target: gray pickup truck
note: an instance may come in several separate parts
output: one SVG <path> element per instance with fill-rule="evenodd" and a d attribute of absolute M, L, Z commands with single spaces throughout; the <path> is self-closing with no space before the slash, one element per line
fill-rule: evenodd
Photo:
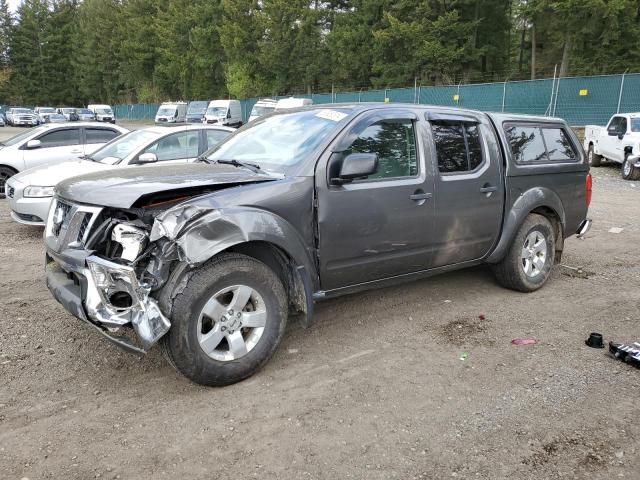
<path fill-rule="evenodd" d="M 250 123 L 193 164 L 157 166 L 153 169 L 121 169 L 75 177 L 58 185 L 45 230 L 47 285 L 54 296 L 67 310 L 128 351 L 143 353 L 159 341 L 173 366 L 195 382 L 206 385 L 226 385 L 249 377 L 269 360 L 282 338 L 289 315 L 296 314 L 304 326 L 311 325 L 315 301 L 485 263 L 491 264 L 498 282 L 508 288 L 531 293 L 548 280 L 552 266 L 560 261 L 566 237 L 585 234 L 590 226 L 587 211 L 591 195 L 591 179 L 583 150 L 571 129 L 560 119 L 499 114 L 418 105 L 338 104 L 277 113 Z"/>

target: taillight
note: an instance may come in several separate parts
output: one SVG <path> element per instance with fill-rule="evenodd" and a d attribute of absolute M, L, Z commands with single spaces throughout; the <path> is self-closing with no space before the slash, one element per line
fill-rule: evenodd
<path fill-rule="evenodd" d="M 592 194 L 592 177 L 590 173 L 588 173 L 586 177 L 585 188 L 585 199 L 587 207 L 589 207 L 591 202 Z"/>

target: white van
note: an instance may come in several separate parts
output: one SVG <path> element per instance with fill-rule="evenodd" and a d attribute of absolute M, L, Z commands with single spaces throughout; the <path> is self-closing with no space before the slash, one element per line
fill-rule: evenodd
<path fill-rule="evenodd" d="M 212 100 L 209 104 L 202 123 L 213 124 L 220 124 L 234 127 L 238 127 L 242 125 L 242 120 L 241 105 L 239 100 Z"/>
<path fill-rule="evenodd" d="M 276 110 L 297 108 L 314 104 L 312 100 L 307 98 L 300 98 L 291 97 L 287 98 L 278 100 L 275 108 Z"/>
<path fill-rule="evenodd" d="M 276 107 L 277 101 L 273 99 L 260 99 L 253 107 L 250 114 L 249 121 L 250 122 L 255 119 L 268 114 L 272 113 Z"/>
<path fill-rule="evenodd" d="M 155 124 L 176 123 L 182 123 L 186 122 L 187 102 L 163 102 L 160 106 L 156 114 L 155 119 Z"/>
<path fill-rule="evenodd" d="M 87 109 L 91 111 L 95 116 L 95 120 L 101 122 L 115 123 L 116 121 L 114 113 L 112 108 L 110 105 L 100 104 L 87 105 Z"/>

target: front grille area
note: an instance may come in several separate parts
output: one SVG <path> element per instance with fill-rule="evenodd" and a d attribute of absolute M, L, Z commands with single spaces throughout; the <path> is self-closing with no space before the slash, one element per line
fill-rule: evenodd
<path fill-rule="evenodd" d="M 80 225 L 77 237 L 78 241 L 82 241 L 85 237 L 86 232 L 87 234 L 87 229 L 93 217 L 89 214 L 85 214 Z"/>
<path fill-rule="evenodd" d="M 64 200 L 56 199 L 51 208 L 47 222 L 46 231 L 47 242 L 49 246 L 58 251 L 68 248 L 83 248 L 91 229 L 102 209 L 99 207 L 95 207 L 73 204 Z"/>
<path fill-rule="evenodd" d="M 58 201 L 54 210 L 53 221 L 53 228 L 52 232 L 54 236 L 58 237 L 60 233 L 63 226 L 68 223 L 69 219 L 69 215 L 71 211 L 71 205 L 61 201 Z"/>

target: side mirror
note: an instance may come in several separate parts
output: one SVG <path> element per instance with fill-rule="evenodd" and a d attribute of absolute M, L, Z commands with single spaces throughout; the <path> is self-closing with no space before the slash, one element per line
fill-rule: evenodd
<path fill-rule="evenodd" d="M 623 139 L 625 134 L 621 132 L 618 132 L 618 139 L 621 140 Z"/>
<path fill-rule="evenodd" d="M 29 149 L 36 149 L 41 147 L 41 141 L 39 140 L 29 140 L 26 145 L 26 148 Z"/>
<path fill-rule="evenodd" d="M 158 161 L 157 157 L 155 153 L 144 153 L 140 155 L 139 155 L 135 164 L 143 164 L 154 163 Z"/>
<path fill-rule="evenodd" d="M 349 183 L 355 179 L 369 176 L 375 174 L 378 169 L 378 158 L 376 153 L 353 153 L 344 158 L 337 178 L 331 178 L 331 183 L 337 185 Z"/>

